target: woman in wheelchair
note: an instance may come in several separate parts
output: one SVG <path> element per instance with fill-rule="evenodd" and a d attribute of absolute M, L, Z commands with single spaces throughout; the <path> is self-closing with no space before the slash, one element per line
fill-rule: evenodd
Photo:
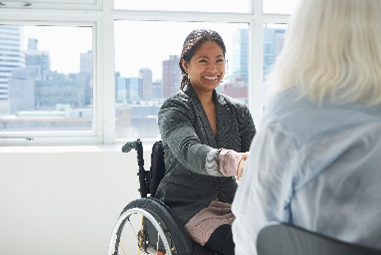
<path fill-rule="evenodd" d="M 246 155 L 255 134 L 254 122 L 247 106 L 241 102 L 221 93 L 216 90 L 225 75 L 225 57 L 226 49 L 222 38 L 217 32 L 205 29 L 198 29 L 191 32 L 186 38 L 183 45 L 179 66 L 183 74 L 180 91 L 169 98 L 163 103 L 158 116 L 159 127 L 164 148 L 164 157 L 166 172 L 158 187 L 155 197 L 163 201 L 174 213 L 185 227 L 192 240 L 203 246 L 220 254 L 234 254 L 234 244 L 231 232 L 231 225 L 234 219 L 230 209 L 237 186 L 237 180 L 241 177 Z"/>

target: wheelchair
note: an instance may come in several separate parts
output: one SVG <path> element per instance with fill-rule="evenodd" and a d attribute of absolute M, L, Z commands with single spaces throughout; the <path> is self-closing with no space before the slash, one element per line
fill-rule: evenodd
<path fill-rule="evenodd" d="M 126 143 L 122 148 L 122 152 L 127 153 L 133 149 L 137 152 L 139 191 L 141 197 L 128 203 L 122 211 L 113 230 L 109 245 L 108 255 L 129 255 L 136 250 L 138 254 L 173 255 L 215 255 L 216 253 L 192 241 L 176 216 L 163 202 L 155 198 L 155 194 L 158 186 L 165 172 L 164 159 L 164 152 L 161 140 L 155 142 L 152 148 L 151 159 L 151 165 L 149 171 L 144 169 L 143 146 L 141 141 L 138 139 L 135 141 Z"/>

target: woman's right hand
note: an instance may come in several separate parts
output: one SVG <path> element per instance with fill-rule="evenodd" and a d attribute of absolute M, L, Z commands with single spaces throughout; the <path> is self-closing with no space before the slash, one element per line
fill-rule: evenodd
<path fill-rule="evenodd" d="M 242 157 L 242 159 L 239 164 L 237 171 L 237 175 L 236 178 L 237 182 L 239 182 L 242 176 L 246 161 L 248 154 L 248 152 L 244 152 L 246 153 L 239 153 Z"/>

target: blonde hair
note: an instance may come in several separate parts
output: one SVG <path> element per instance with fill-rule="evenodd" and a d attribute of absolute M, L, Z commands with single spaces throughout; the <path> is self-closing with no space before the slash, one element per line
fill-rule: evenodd
<path fill-rule="evenodd" d="M 290 21 L 286 34 L 285 44 L 269 77 L 270 81 L 275 84 L 277 89 L 282 90 L 295 87 L 304 95 L 308 96 L 312 101 L 322 102 L 325 98 L 337 99 L 343 102 L 362 102 L 369 105 L 381 104 L 381 0 L 300 0 L 297 8 Z"/>

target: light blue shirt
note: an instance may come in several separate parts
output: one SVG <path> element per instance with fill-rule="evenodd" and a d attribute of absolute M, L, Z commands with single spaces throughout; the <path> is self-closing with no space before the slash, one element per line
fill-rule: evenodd
<path fill-rule="evenodd" d="M 242 179 L 232 205 L 232 210 L 236 218 L 233 224 L 233 237 L 236 244 L 236 255 L 256 255 L 255 249 L 258 232 L 270 222 L 287 222 L 346 241 L 381 249 L 381 105 L 370 107 L 357 103 L 340 105 L 326 102 L 320 106 L 312 103 L 306 98 L 300 98 L 296 90 L 291 89 L 276 94 L 266 108 L 265 113 L 252 144 Z"/>

